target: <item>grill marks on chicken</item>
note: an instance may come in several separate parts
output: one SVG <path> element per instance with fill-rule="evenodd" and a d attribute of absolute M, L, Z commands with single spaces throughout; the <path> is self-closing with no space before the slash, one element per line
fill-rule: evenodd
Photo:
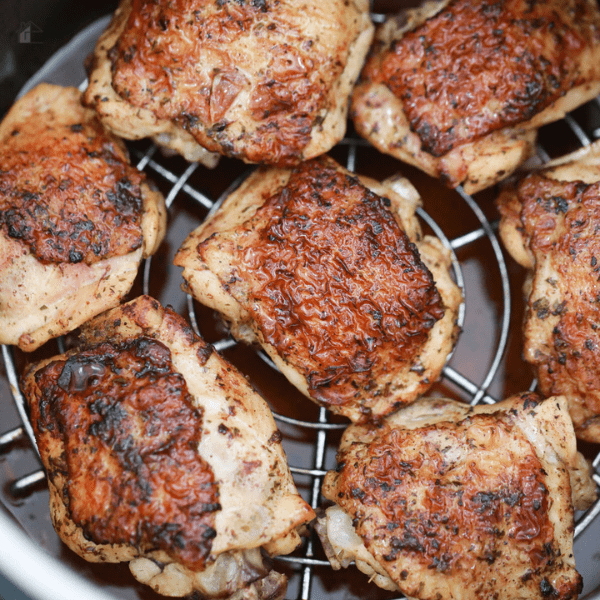
<path fill-rule="evenodd" d="M 195 0 L 191 2 L 149 2 L 145 0 L 127 0 L 122 3 L 96 51 L 85 101 L 95 106 L 102 118 L 126 137 L 144 135 L 147 128 L 158 134 L 157 141 L 181 152 L 191 160 L 205 160 L 195 154 L 194 146 L 247 161 L 277 164 L 294 164 L 328 150 L 344 135 L 347 99 L 367 53 L 373 30 L 368 13 L 368 3 L 362 0 L 350 2 L 333 1 L 324 6 L 312 1 L 302 7 L 289 2 L 242 2 Z M 125 122 L 123 111 L 137 113 L 132 123 Z"/>
<path fill-rule="evenodd" d="M 470 408 L 450 400 L 423 399 L 377 425 L 351 426 L 344 434 L 338 455 L 338 468 L 327 475 L 322 489 L 325 497 L 336 503 L 318 527 L 335 566 L 345 566 L 354 556 L 363 571 L 374 575 L 386 589 L 397 589 L 413 598 L 541 598 L 547 596 L 570 599 L 582 590 L 581 576 L 575 571 L 572 549 L 573 503 L 588 507 L 594 496 L 594 485 L 584 458 L 576 453 L 574 436 L 563 397 L 543 401 L 535 394 L 524 394 L 493 406 Z M 350 531 L 337 531 L 329 520 L 340 523 Z M 348 516 L 341 519 L 340 510 Z"/>
<path fill-rule="evenodd" d="M 52 464 L 48 474 L 52 480 L 58 470 L 66 482 L 62 496 L 71 517 L 81 528 L 85 537 L 101 544 L 128 544 L 141 553 L 148 550 L 163 550 L 174 560 L 192 569 L 202 569 L 209 554 L 214 536 L 214 512 L 220 509 L 218 488 L 211 469 L 197 452 L 202 428 L 202 411 L 194 407 L 184 379 L 174 370 L 168 348 L 152 338 L 140 338 L 116 344 L 107 342 L 66 359 L 52 362 L 35 373 L 35 382 L 41 393 L 38 403 L 32 403 L 32 420 L 44 462 Z M 51 461 L 46 437 L 55 438 L 64 448 L 64 453 Z"/>
<path fill-rule="evenodd" d="M 448 275 L 449 259 L 438 240 L 422 239 L 413 214 L 419 197 L 405 180 L 397 188 L 358 179 L 327 157 L 308 162 L 292 170 L 272 170 L 255 173 L 229 198 L 211 220 L 190 235 L 176 256 L 175 264 L 185 267 L 183 275 L 196 298 L 219 311 L 231 322 L 233 335 L 243 340 L 260 342 L 289 380 L 313 400 L 355 420 L 386 414 L 415 398 L 419 391 L 427 388 L 438 376 L 453 343 L 460 293 Z"/>
<path fill-rule="evenodd" d="M 524 357 L 534 366 L 540 389 L 545 395 L 564 394 L 569 398 L 571 413 L 579 438 L 600 442 L 600 365 L 598 357 L 600 338 L 597 326 L 600 315 L 600 246 L 597 240 L 600 227 L 600 174 L 594 158 L 598 150 L 596 146 L 577 160 L 565 160 L 564 164 L 536 173 L 529 174 L 516 184 L 505 188 L 497 201 L 502 215 L 501 228 L 502 238 L 509 252 L 524 266 L 532 270 L 527 285 L 528 304 L 524 332 Z"/>
<path fill-rule="evenodd" d="M 142 246 L 141 218 L 143 207 L 140 185 L 144 178 L 143 174 L 128 164 L 126 152 L 103 129 L 99 122 L 88 118 L 80 122 L 50 121 L 41 126 L 37 119 L 17 124 L 3 142 L 0 158 L 0 224 L 7 235 L 26 244 L 37 258 L 46 263 L 93 263 L 113 255 L 124 255 Z"/>
<path fill-rule="evenodd" d="M 518 0 L 473 3 L 466 0 L 429 2 L 417 9 L 408 9 L 389 19 L 378 29 L 375 42 L 352 98 L 352 116 L 358 131 L 380 150 L 415 165 L 453 187 L 462 184 L 467 192 L 473 193 L 504 178 L 533 153 L 537 129 L 542 125 L 562 118 L 566 112 L 590 100 L 600 92 L 600 73 L 597 67 L 600 50 L 600 12 L 595 0 L 570 0 L 566 2 L 529 2 Z"/>
<path fill-rule="evenodd" d="M 234 232 L 233 263 L 238 265 L 238 277 L 245 283 L 243 291 L 236 290 L 236 285 L 228 284 L 229 289 L 240 301 L 248 293 L 248 310 L 263 338 L 282 358 L 304 373 L 312 398 L 330 405 L 345 404 L 359 391 L 378 387 L 378 376 L 385 374 L 389 364 L 410 362 L 426 340 L 430 330 L 444 314 L 443 304 L 430 272 L 388 209 L 390 202 L 367 189 L 354 177 L 338 170 L 334 164 L 322 161 L 298 167 L 291 175 L 285 187 L 266 200 L 251 220 Z M 204 259 L 210 251 L 210 240 L 198 249 Z M 384 282 L 393 282 L 394 291 Z"/>

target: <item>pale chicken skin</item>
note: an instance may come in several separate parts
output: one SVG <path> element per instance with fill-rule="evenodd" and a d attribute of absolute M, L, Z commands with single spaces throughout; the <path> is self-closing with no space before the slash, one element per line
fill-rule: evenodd
<path fill-rule="evenodd" d="M 78 89 L 41 84 L 17 101 L 0 125 L 0 343 L 16 345 L 26 351 L 34 350 L 50 339 L 71 331 L 93 316 L 117 305 L 130 290 L 142 259 L 151 255 L 158 249 L 166 229 L 166 211 L 163 197 L 139 170 L 129 164 L 128 154 L 122 142 L 104 130 L 92 111 L 82 107 Z"/>
<path fill-rule="evenodd" d="M 377 31 L 373 47 L 352 97 L 351 114 L 357 131 L 381 151 L 416 166 L 452 187 L 462 184 L 467 193 L 474 193 L 506 177 L 533 154 L 538 128 L 542 125 L 562 118 L 566 112 L 594 98 L 600 91 L 600 11 L 595 0 L 539 1 L 512 0 L 474 2 L 470 0 L 426 2 L 417 9 L 408 9 L 388 19 Z"/>
<path fill-rule="evenodd" d="M 329 158 L 323 156 L 293 169 L 260 169 L 253 173 L 200 228 L 189 235 L 175 257 L 175 264 L 184 268 L 185 288 L 200 302 L 220 312 L 238 340 L 260 344 L 291 383 L 316 403 L 356 421 L 384 415 L 413 400 L 431 386 L 439 376 L 457 336 L 456 319 L 462 296 L 449 274 L 450 256 L 439 240 L 422 236 L 414 212 L 421 198 L 405 178 L 381 183 L 356 177 Z"/>
<path fill-rule="evenodd" d="M 582 439 L 600 443 L 600 335 L 598 331 L 600 287 L 598 276 L 600 268 L 600 243 L 598 239 L 600 224 L 600 145 L 594 145 L 550 164 L 545 169 L 533 172 L 503 189 L 498 199 L 498 206 L 502 216 L 500 228 L 501 237 L 508 251 L 522 265 L 532 271 L 526 285 L 527 309 L 524 326 L 524 357 L 534 368 L 540 390 L 546 395 L 563 394 L 568 397 L 577 435 Z"/>
<path fill-rule="evenodd" d="M 322 492 L 333 504 L 319 520 L 317 528 L 333 568 L 347 567 L 353 561 L 380 586 L 420 600 L 447 600 L 576 598 L 583 585 L 573 557 L 573 507 L 588 508 L 597 495 L 587 462 L 576 450 L 575 437 L 564 397 L 545 399 L 527 392 L 492 406 L 474 406 L 439 398 L 424 398 L 377 424 L 351 425 L 344 434 L 337 457 L 339 467 L 326 475 Z"/>
<path fill-rule="evenodd" d="M 133 575 L 162 595 L 182 597 L 198 591 L 204 597 L 283 598 L 286 590 L 286 577 L 270 569 L 263 554 L 277 555 L 291 552 L 300 542 L 299 529 L 315 515 L 297 492 L 287 465 L 280 435 L 265 401 L 250 387 L 245 378 L 194 333 L 184 319 L 146 295 L 91 320 L 83 327 L 78 347 L 28 367 L 22 381 L 40 454 L 49 479 L 51 516 L 58 534 L 73 551 L 91 562 L 128 562 Z"/>
<path fill-rule="evenodd" d="M 373 34 L 367 0 L 331 0 L 327 2 L 312 0 L 299 4 L 290 0 L 253 0 L 231 1 L 212 0 L 174 1 L 122 0 L 106 33 L 98 41 L 89 73 L 89 85 L 85 95 L 86 104 L 93 106 L 106 126 L 122 137 L 132 139 L 151 136 L 157 144 L 180 153 L 188 160 L 214 166 L 219 155 L 233 156 L 247 162 L 291 165 L 324 153 L 341 140 L 345 132 L 349 96 L 366 56 Z"/>

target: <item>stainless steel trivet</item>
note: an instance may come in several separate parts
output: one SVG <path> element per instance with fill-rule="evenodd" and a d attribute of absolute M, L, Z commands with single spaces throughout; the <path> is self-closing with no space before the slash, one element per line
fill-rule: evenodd
<path fill-rule="evenodd" d="M 520 359 L 520 323 L 523 307 L 520 288 L 523 272 L 510 261 L 506 261 L 495 232 L 497 224 L 492 194 L 483 193 L 473 198 L 460 189 L 452 192 L 419 172 L 379 153 L 351 133 L 330 154 L 350 170 L 380 179 L 401 171 L 415 184 L 423 197 L 424 209 L 418 212 L 425 229 L 435 233 L 452 252 L 454 277 L 466 296 L 459 318 L 463 333 L 433 393 L 454 396 L 472 404 L 486 403 L 535 386 L 528 368 Z M 219 325 L 213 314 L 182 293 L 180 270 L 172 266 L 172 258 L 185 236 L 204 220 L 212 208 L 249 173 L 249 167 L 225 158 L 213 172 L 179 158 L 166 158 L 154 145 L 143 142 L 129 145 L 133 162 L 156 182 L 165 196 L 169 210 L 169 230 L 159 254 L 146 261 L 131 296 L 146 292 L 171 305 L 191 322 L 194 328 L 243 371 L 267 399 L 275 413 L 294 477 L 303 496 L 314 507 L 321 505 L 320 486 L 327 469 L 335 467 L 335 452 L 346 421 L 329 415 L 299 395 L 277 371 L 267 355 L 236 343 Z M 6 371 L 0 393 L 12 396 L 14 409 L 1 408 L 16 425 L 0 435 L 0 503 L 5 510 L 0 511 L 0 568 L 32 597 L 46 600 L 159 599 L 157 595 L 135 582 L 124 567 L 88 565 L 63 548 L 50 526 L 43 469 L 35 463 L 36 451 L 26 407 L 18 388 L 18 371 L 28 357 L 3 345 L 2 354 Z M 309 539 L 290 557 L 278 558 L 275 566 L 290 578 L 287 598 L 349 600 L 356 598 L 388 599 L 394 596 L 376 587 L 354 568 L 332 572 L 316 539 Z M 83 60 L 108 22 L 106 17 L 91 25 L 48 61 L 22 92 L 42 81 L 84 87 Z M 600 500 L 589 511 L 576 517 L 575 550 L 577 565 L 585 580 L 584 597 L 600 599 L 600 522 Z M 559 133 L 546 136 L 566 143 L 539 152 L 540 159 L 587 144 L 600 135 L 600 104 L 596 100 L 558 124 Z M 600 484 L 598 448 L 585 449 L 595 468 L 594 479 Z M 41 349 L 51 355 L 64 350 L 68 336 Z M 32 469 L 22 473 L 22 464 L 34 464 Z M 0 404 L 7 404 L 8 398 L 1 397 Z"/>

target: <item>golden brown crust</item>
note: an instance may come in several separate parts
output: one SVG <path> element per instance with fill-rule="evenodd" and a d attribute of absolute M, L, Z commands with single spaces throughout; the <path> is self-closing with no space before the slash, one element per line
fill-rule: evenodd
<path fill-rule="evenodd" d="M 354 420 L 387 414 L 428 388 L 438 376 L 454 341 L 456 313 L 461 296 L 448 275 L 448 255 L 437 241 L 420 239 L 420 230 L 412 225 L 418 196 L 407 182 L 396 182 L 404 197 L 394 191 L 394 185 L 360 180 L 326 157 L 291 170 L 266 170 L 255 173 L 206 224 L 190 235 L 176 256 L 175 263 L 185 268 L 183 275 L 197 299 L 220 311 L 231 324 L 234 335 L 242 340 L 260 342 L 291 382 L 310 398 Z M 423 257 L 413 243 L 418 242 Z"/>
<path fill-rule="evenodd" d="M 600 227 L 600 186 L 597 169 L 595 183 L 586 183 L 578 178 L 578 171 L 584 171 L 573 162 L 570 166 L 571 177 L 563 166 L 564 178 L 556 180 L 551 170 L 530 174 L 513 186 L 507 187 L 498 199 L 504 225 L 501 229 L 506 246 L 515 257 L 529 256 L 531 261 L 527 266 L 533 269 L 524 334 L 524 357 L 534 366 L 541 391 L 546 395 L 566 394 L 569 399 L 577 435 L 590 441 L 600 441 L 598 421 L 600 413 L 600 336 L 598 332 L 600 285 L 597 278 L 600 265 L 600 250 L 597 233 Z"/>
<path fill-rule="evenodd" d="M 261 549 L 274 555 L 290 553 L 300 542 L 298 529 L 312 519 L 315 514 L 299 495 L 287 466 L 280 435 L 266 403 L 250 387 L 244 377 L 200 339 L 179 315 L 144 296 L 92 319 L 82 329 L 78 348 L 30 366 L 23 378 L 23 388 L 32 411 L 32 421 L 50 484 L 52 518 L 58 533 L 70 548 L 88 561 L 130 561 L 130 569 L 139 580 L 166 595 L 184 596 L 196 590 L 206 596 L 224 597 L 247 585 L 262 587 L 273 574 L 262 564 Z"/>
<path fill-rule="evenodd" d="M 0 160 L 0 342 L 18 345 L 26 351 L 34 350 L 47 340 L 72 330 L 98 313 L 115 306 L 131 287 L 141 260 L 155 252 L 163 238 L 166 227 L 166 211 L 162 195 L 150 185 L 143 174 L 130 165 L 125 147 L 121 141 L 104 130 L 92 111 L 81 106 L 79 90 L 42 83 L 17 101 L 0 125 L 0 137 L 3 147 Z"/>
<path fill-rule="evenodd" d="M 111 256 L 122 256 L 142 246 L 141 222 L 143 206 L 141 184 L 146 177 L 129 164 L 126 151 L 117 139 L 106 133 L 92 112 L 75 106 L 64 108 L 68 113 L 44 119 L 43 114 L 26 121 L 17 122 L 2 137 L 2 152 L 0 156 L 0 227 L 4 234 L 26 245 L 31 253 L 44 263 L 93 263 Z M 74 93 L 73 101 L 77 102 L 78 93 Z"/>
<path fill-rule="evenodd" d="M 527 2 L 520 0 L 473 3 L 466 0 L 455 0 L 427 13 L 409 10 L 408 25 L 403 13 L 388 20 L 377 33 L 376 40 L 352 99 L 352 115 L 358 131 L 379 149 L 411 163 L 455 186 L 463 183 L 468 192 L 476 191 L 506 177 L 532 153 L 536 127 L 562 117 L 564 113 L 594 97 L 600 89 L 597 57 L 600 52 L 600 12 L 594 0 L 559 2 Z"/>
<path fill-rule="evenodd" d="M 354 176 L 340 172 L 334 162 L 320 159 L 294 169 L 285 187 L 267 199 L 250 220 L 231 233 L 234 239 L 232 261 L 237 265 L 236 274 L 243 283 L 239 290 L 234 282 L 225 284 L 234 297 L 247 303 L 250 316 L 265 342 L 273 347 L 281 358 L 302 372 L 312 398 L 326 405 L 342 405 L 369 391 L 375 390 L 393 365 L 411 362 L 433 326 L 444 314 L 442 302 L 429 271 L 387 207 L 391 203 L 366 189 Z M 197 249 L 205 261 L 211 244 L 210 239 Z"/>
<path fill-rule="evenodd" d="M 600 21 L 593 2 L 573 2 L 572 15 L 567 11 L 558 12 L 554 3 L 544 2 L 525 3 L 519 0 L 473 4 L 465 0 L 455 0 L 446 8 L 394 42 L 387 52 L 375 55 L 364 69 L 362 77 L 374 83 L 384 82 L 402 102 L 412 130 L 420 137 L 424 150 L 437 157 L 444 155 L 457 145 L 474 140 L 493 131 L 529 120 L 569 90 L 585 81 L 585 72 L 577 59 L 591 43 L 597 43 L 600 38 Z"/>
<path fill-rule="evenodd" d="M 215 535 L 214 513 L 221 508 L 218 502 L 219 492 L 211 469 L 196 451 L 202 428 L 202 412 L 194 407 L 184 379 L 174 369 L 168 347 L 150 338 L 141 337 L 127 342 L 117 343 L 107 342 L 53 361 L 36 371 L 25 390 L 30 402 L 33 427 L 41 454 L 50 479 L 60 491 L 70 519 L 82 530 L 84 536 L 98 544 L 127 544 L 140 553 L 150 550 L 163 550 L 172 559 L 193 569 L 202 569 L 211 550 L 211 542 Z"/>
<path fill-rule="evenodd" d="M 248 162 L 294 164 L 326 151 L 343 137 L 348 96 L 366 55 L 373 31 L 366 1 L 320 3 L 312 2 L 302 7 L 286 2 L 206 2 L 152 3 L 141 0 L 125 0 L 121 4 L 105 38 L 98 44 L 85 102 L 95 106 L 105 120 L 118 128 L 125 137 L 137 137 L 146 124 L 157 134 L 156 141 L 171 146 L 191 158 L 194 143 L 210 151 L 240 158 Z M 127 110 L 135 114 L 135 122 L 127 126 L 123 118 Z"/>
<path fill-rule="evenodd" d="M 527 562 L 533 570 L 543 569 L 555 554 L 543 548 L 552 541 L 553 529 L 547 520 L 548 492 L 543 483 L 542 467 L 524 436 L 514 433 L 512 427 L 487 415 L 473 417 L 457 426 L 441 425 L 422 428 L 418 438 L 406 430 L 383 430 L 378 440 L 369 446 L 359 465 L 354 463 L 351 456 L 341 456 L 343 467 L 340 471 L 337 489 L 337 503 L 354 516 L 355 529 L 369 548 L 375 534 L 367 524 L 371 507 L 378 506 L 390 529 L 383 561 L 393 562 L 403 553 L 413 554 L 421 569 L 429 568 L 451 572 L 458 568 L 473 569 L 481 561 L 493 564 L 502 551 L 488 539 L 479 540 L 479 532 L 487 529 L 500 539 L 509 536 L 522 543 Z M 470 444 L 469 461 L 449 470 L 445 467 L 442 449 L 455 447 L 466 438 Z M 486 473 L 486 482 L 483 490 L 478 464 L 492 460 L 498 461 L 498 470 Z M 513 444 L 507 461 L 499 460 L 510 440 Z M 441 442 L 428 441 L 434 432 Z M 409 508 L 422 496 L 417 509 Z M 400 571 L 394 574 L 398 579 L 403 578 Z M 519 463 L 512 462 L 519 456 Z"/>
<path fill-rule="evenodd" d="M 440 398 L 421 400 L 378 425 L 351 426 L 344 435 L 338 455 L 338 469 L 327 474 L 322 492 L 346 513 L 369 554 L 359 555 L 368 565 L 365 571 L 385 572 L 402 593 L 423 600 L 445 597 L 541 598 L 550 594 L 559 598 L 573 598 L 581 591 L 582 579 L 573 567 L 572 542 L 573 509 L 568 468 L 576 468 L 574 436 L 562 397 L 544 401 L 534 394 L 521 394 L 495 406 L 473 408 Z"/>

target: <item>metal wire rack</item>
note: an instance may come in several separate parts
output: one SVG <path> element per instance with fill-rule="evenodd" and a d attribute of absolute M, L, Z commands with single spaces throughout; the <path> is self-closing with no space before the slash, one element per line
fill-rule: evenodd
<path fill-rule="evenodd" d="M 283 437 L 292 472 L 300 490 L 313 508 L 321 505 L 320 487 L 327 470 L 335 465 L 335 452 L 339 436 L 348 423 L 330 415 L 326 409 L 301 405 L 289 389 L 266 354 L 242 346 L 224 332 L 207 312 L 179 290 L 178 276 L 170 261 L 170 253 L 176 251 L 181 238 L 194 229 L 249 172 L 227 159 L 214 173 L 178 158 L 166 158 L 154 145 L 141 142 L 129 145 L 133 161 L 157 183 L 165 195 L 170 219 L 167 247 L 163 254 L 145 261 L 136 291 L 156 296 L 164 304 L 171 304 L 189 320 L 193 327 L 241 369 L 270 402 Z M 497 222 L 491 203 L 485 198 L 473 198 L 460 188 L 456 191 L 440 190 L 440 185 L 409 169 L 410 174 L 422 183 L 424 206 L 418 213 L 424 227 L 439 237 L 452 254 L 453 275 L 466 297 L 458 318 L 463 332 L 434 392 L 457 397 L 472 404 L 495 402 L 504 389 L 496 380 L 506 378 L 506 356 L 509 340 L 515 329 L 513 311 L 515 289 L 511 289 L 511 273 L 496 235 Z M 277 559 L 290 578 L 288 598 L 391 598 L 390 594 L 363 583 L 348 583 L 354 577 L 346 572 L 338 577 L 341 583 L 332 584 L 333 575 L 316 540 L 309 537 L 295 554 Z M 36 451 L 34 437 L 18 382 L 19 363 L 24 359 L 13 349 L 3 345 L 2 354 L 7 378 L 21 422 L 19 426 L 0 434 L 0 455 L 10 453 L 17 443 L 28 442 L 31 453 Z M 366 143 L 351 132 L 331 153 L 350 170 L 366 175 L 383 170 L 407 171 L 398 161 L 383 159 Z M 470 348 L 472 338 L 481 341 L 476 329 L 479 305 L 481 272 L 472 273 L 472 262 L 482 257 L 486 263 L 484 275 L 493 280 L 491 329 L 485 332 L 485 356 L 474 368 L 471 356 L 480 350 Z M 39 492 L 46 477 L 40 467 L 29 474 L 17 474 L 0 500 L 7 505 L 6 497 L 21 498 Z M 600 130 L 588 119 L 578 120 L 576 115 L 567 115 L 562 125 L 570 131 L 572 145 L 585 146 L 600 135 Z M 600 504 L 598 500 L 589 510 L 576 518 L 575 538 L 579 538 L 597 520 Z M 600 453 L 593 457 L 594 480 L 600 485 Z M 540 146 L 539 159 L 545 162 L 551 153 Z M 56 349 L 61 353 L 69 342 L 61 339 L 56 342 Z M 600 99 L 587 108 L 600 114 Z M 136 598 L 138 592 L 134 590 L 123 596 Z M 288 402 L 282 401 L 282 389 Z M 527 385 L 533 390 L 535 380 Z"/>

